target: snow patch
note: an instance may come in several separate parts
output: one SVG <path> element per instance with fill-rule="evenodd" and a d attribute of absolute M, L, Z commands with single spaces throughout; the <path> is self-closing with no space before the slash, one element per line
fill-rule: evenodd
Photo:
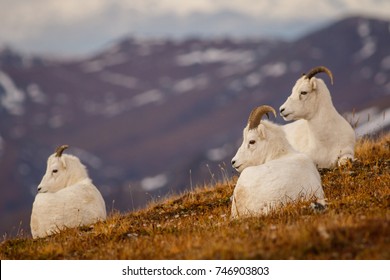
<path fill-rule="evenodd" d="M 390 107 L 384 110 L 380 110 L 376 107 L 372 107 L 364 110 L 360 112 L 354 114 L 354 117 L 357 121 L 357 127 L 355 131 L 357 137 L 361 137 L 365 135 L 373 134 L 379 132 L 385 128 L 385 127 L 390 126 Z"/>
<path fill-rule="evenodd" d="M 163 187 L 168 183 L 168 179 L 167 175 L 163 174 L 161 174 L 151 177 L 147 177 L 143 179 L 142 178 L 141 185 L 142 189 L 146 191 L 152 191 Z"/>
<path fill-rule="evenodd" d="M 86 73 L 91 73 L 101 71 L 103 70 L 107 67 L 122 64 L 128 61 L 128 57 L 126 54 L 120 53 L 115 53 L 104 56 L 103 58 L 97 59 L 90 61 L 81 64 L 81 69 Z"/>
<path fill-rule="evenodd" d="M 361 61 L 366 59 L 373 55 L 376 52 L 377 48 L 376 42 L 372 39 L 368 39 L 364 41 L 363 44 L 362 48 L 355 54 L 355 59 L 360 62 Z"/>
<path fill-rule="evenodd" d="M 251 70 L 255 67 L 253 62 L 245 64 L 226 64 L 217 70 L 217 75 L 222 78 L 230 77 L 231 76 L 236 75 L 243 74 Z"/>
<path fill-rule="evenodd" d="M 25 95 L 22 91 L 18 89 L 11 78 L 4 72 L 0 71 L 0 103 L 10 114 L 15 115 L 22 115 L 24 112 L 23 103 L 25 99 Z"/>
<path fill-rule="evenodd" d="M 33 102 L 42 104 L 46 103 L 47 100 L 45 95 L 37 84 L 33 83 L 29 85 L 28 86 L 26 90 L 28 95 L 31 99 Z"/>
<path fill-rule="evenodd" d="M 206 154 L 208 160 L 216 162 L 224 160 L 224 159 L 232 153 L 232 149 L 231 145 L 225 144 L 224 146 L 208 150 Z"/>
<path fill-rule="evenodd" d="M 138 107 L 141 106 L 151 103 L 159 102 L 159 101 L 163 100 L 164 96 L 162 92 L 158 90 L 154 89 L 137 95 L 132 98 L 132 103 L 133 101 L 134 106 Z"/>
<path fill-rule="evenodd" d="M 245 85 L 249 87 L 254 87 L 258 85 L 262 82 L 262 78 L 261 74 L 255 72 L 248 75 L 245 79 Z"/>
<path fill-rule="evenodd" d="M 242 50 L 229 50 L 213 48 L 211 48 L 201 51 L 197 50 L 189 53 L 177 56 L 176 61 L 179 66 L 190 66 L 196 64 L 221 63 L 226 63 L 233 64 L 231 63 L 242 64 L 246 64 L 251 62 L 255 59 L 255 55 L 252 51 Z"/>
<path fill-rule="evenodd" d="M 132 89 L 136 88 L 138 83 L 138 79 L 134 77 L 117 73 L 107 72 L 109 71 L 104 71 L 104 72 L 100 74 L 100 79 L 104 81 L 110 83 L 114 85 L 121 86 L 127 88 Z"/>
<path fill-rule="evenodd" d="M 101 109 L 96 110 L 96 114 L 101 114 L 107 117 L 112 117 L 120 114 L 124 112 L 129 111 L 134 108 L 132 99 L 128 100 L 123 100 L 112 102 L 109 104 L 96 104 L 95 106 Z"/>
<path fill-rule="evenodd" d="M 130 110 L 132 108 L 131 103 L 129 100 L 123 100 L 125 101 L 117 102 L 112 102 L 111 104 L 104 106 L 103 104 L 101 112 L 104 116 L 111 117 L 118 115 L 126 111 L 126 110 Z M 100 109 L 99 112 L 100 114 Z"/>
<path fill-rule="evenodd" d="M 368 21 L 362 21 L 358 24 L 357 28 L 357 32 L 360 37 L 364 38 L 369 36 L 370 34 L 370 25 Z"/>
<path fill-rule="evenodd" d="M 360 62 L 370 57 L 375 53 L 377 49 L 377 45 L 376 41 L 370 34 L 370 25 L 368 21 L 362 21 L 358 24 L 357 28 L 357 32 L 360 37 L 361 37 L 363 46 L 362 47 L 354 56 L 356 62 Z"/>
<path fill-rule="evenodd" d="M 85 163 L 95 169 L 101 169 L 102 165 L 102 160 L 97 156 L 83 149 L 75 147 L 72 147 L 72 151 L 76 157 L 77 156 L 80 160 L 81 162 Z"/>
<path fill-rule="evenodd" d="M 154 89 L 141 93 L 130 98 L 118 100 L 113 97 L 107 96 L 105 102 L 101 103 L 91 101 L 84 103 L 84 109 L 88 114 L 95 115 L 102 115 L 106 117 L 112 117 L 120 114 L 124 112 L 129 111 L 137 107 L 145 106 L 150 104 L 155 103 L 161 102 L 164 98 L 164 94 L 160 91 L 156 89 Z"/>
<path fill-rule="evenodd" d="M 274 62 L 276 63 L 272 63 L 264 65 L 261 69 L 262 73 L 266 76 L 275 77 L 279 77 L 285 74 L 287 70 L 287 67 L 285 63 L 279 62 Z"/>
<path fill-rule="evenodd" d="M 201 90 L 199 89 L 204 89 L 209 83 L 209 81 L 207 77 L 203 76 L 198 76 L 200 77 L 191 78 L 187 78 L 179 81 L 174 84 L 173 89 L 175 92 L 179 93 L 183 93 L 196 89 Z"/>

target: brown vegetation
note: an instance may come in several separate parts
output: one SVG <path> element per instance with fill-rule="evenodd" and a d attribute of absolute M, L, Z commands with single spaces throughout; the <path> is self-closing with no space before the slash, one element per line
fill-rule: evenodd
<path fill-rule="evenodd" d="M 364 139 L 359 141 L 356 150 L 357 161 L 344 167 L 321 171 L 324 189 L 328 202 L 326 211 L 314 211 L 308 201 L 289 205 L 265 217 L 250 218 L 237 221 L 230 221 L 230 197 L 233 191 L 235 178 L 223 183 L 200 187 L 193 191 L 154 203 L 146 209 L 125 214 L 112 213 L 107 221 L 92 226 L 66 230 L 51 237 L 35 240 L 22 235 L 16 238 L 3 241 L 0 245 L 0 259 L 7 259 L 390 259 L 390 134 L 375 140 Z"/>

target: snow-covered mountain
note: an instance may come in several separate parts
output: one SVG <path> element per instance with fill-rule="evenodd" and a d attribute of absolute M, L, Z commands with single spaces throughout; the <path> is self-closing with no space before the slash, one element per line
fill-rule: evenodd
<path fill-rule="evenodd" d="M 143 206 L 148 201 L 163 195 L 230 176 L 233 172 L 229 163 L 239 141 L 250 110 L 257 105 L 268 104 L 278 108 L 290 93 L 293 85 L 301 73 L 316 65 L 325 65 L 333 71 L 335 79 L 334 86 L 329 86 L 336 107 L 356 126 L 357 134 L 376 133 L 389 128 L 390 88 L 390 21 L 353 17 L 340 21 L 292 42 L 254 39 L 215 39 L 160 40 L 127 38 L 119 41 L 100 53 L 87 58 L 68 62 L 54 62 L 40 58 L 28 59 L 10 50 L 0 52 L 0 140 L 1 232 L 7 231 L 14 235 L 22 220 L 22 228 L 28 229 L 29 217 L 35 190 L 45 170 L 46 159 L 58 144 L 70 144 L 69 152 L 79 156 L 88 167 L 91 176 L 105 198 L 108 210 L 115 209 L 126 211 Z"/>

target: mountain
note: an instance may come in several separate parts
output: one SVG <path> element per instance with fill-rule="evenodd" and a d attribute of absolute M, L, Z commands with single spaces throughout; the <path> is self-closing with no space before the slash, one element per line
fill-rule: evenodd
<path fill-rule="evenodd" d="M 9 47 L 0 47 L 0 67 L 3 68 L 14 67 L 27 68 L 31 67 L 49 65 L 54 63 L 53 59 L 44 58 L 32 55 L 25 55 L 18 52 Z"/>
<path fill-rule="evenodd" d="M 257 105 L 268 104 L 278 108 L 288 96 L 297 78 L 314 66 L 325 65 L 331 69 L 335 78 L 333 86 L 324 78 L 329 86 L 336 108 L 361 130 L 359 134 L 378 131 L 378 126 L 389 126 L 390 90 L 390 46 L 389 21 L 357 17 L 352 17 L 337 22 L 292 42 L 258 39 L 235 40 L 231 39 L 144 40 L 127 38 L 117 42 L 105 50 L 88 58 L 65 62 L 23 64 L 23 54 L 6 55 L 0 51 L 0 141 L 1 231 L 13 235 L 19 229 L 29 230 L 29 217 L 36 188 L 45 170 L 46 159 L 59 144 L 70 144 L 69 152 L 78 156 L 87 165 L 91 177 L 104 196 L 108 210 L 116 209 L 126 211 L 142 207 L 148 202 L 166 194 L 180 192 L 196 185 L 231 177 L 230 161 L 241 138 L 241 133 L 251 109 Z M 43 58 L 36 58 L 36 61 L 50 61 Z"/>

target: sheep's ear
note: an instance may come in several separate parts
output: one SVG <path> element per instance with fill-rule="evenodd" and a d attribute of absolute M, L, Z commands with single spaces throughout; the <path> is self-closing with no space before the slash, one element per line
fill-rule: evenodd
<path fill-rule="evenodd" d="M 65 159 L 62 155 L 60 158 L 59 158 L 62 165 L 65 170 L 67 167 Z"/>
<path fill-rule="evenodd" d="M 259 123 L 261 124 L 258 127 L 258 133 L 261 140 L 262 138 L 262 140 L 266 138 L 266 130 L 263 124 Z"/>
<path fill-rule="evenodd" d="M 310 79 L 310 84 L 312 88 L 313 91 L 317 89 L 317 82 L 316 77 L 315 79 L 314 77 Z"/>

